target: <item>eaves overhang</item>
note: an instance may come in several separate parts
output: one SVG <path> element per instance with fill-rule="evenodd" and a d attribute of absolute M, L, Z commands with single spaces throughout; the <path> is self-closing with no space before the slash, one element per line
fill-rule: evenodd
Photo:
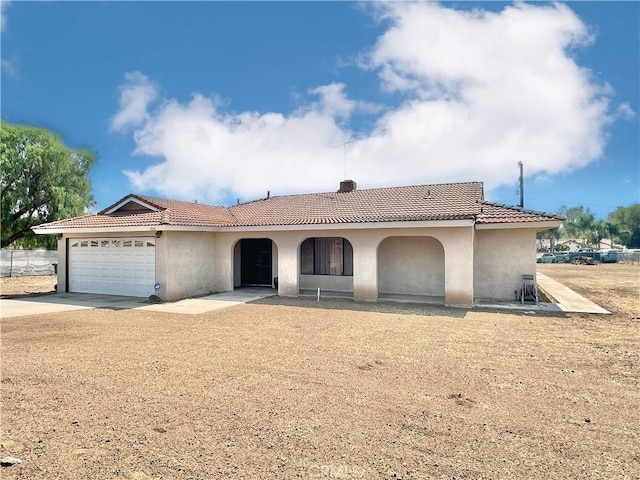
<path fill-rule="evenodd" d="M 34 227 L 33 231 L 37 234 L 63 234 L 67 235 L 80 234 L 88 234 L 140 232 L 173 231 L 212 232 L 248 232 L 263 231 L 267 232 L 282 231 L 302 231 L 323 230 L 332 231 L 348 229 L 354 230 L 375 229 L 420 228 L 437 228 L 470 227 L 474 225 L 474 219 L 458 219 L 454 220 L 408 221 L 386 222 L 365 222 L 317 224 L 271 225 L 223 226 L 195 226 L 173 225 L 134 226 L 82 227 L 64 227 L 42 228 Z"/>
<path fill-rule="evenodd" d="M 118 227 L 114 226 L 108 227 L 79 227 L 73 228 L 65 227 L 43 228 L 33 227 L 32 230 L 37 234 L 63 234 L 72 235 L 76 233 L 80 234 L 93 233 L 98 234 L 102 233 L 127 232 L 152 232 L 166 230 L 162 225 L 157 225 L 155 226 L 128 226 Z"/>
<path fill-rule="evenodd" d="M 547 221 L 521 222 L 508 222 L 486 223 L 476 223 L 475 228 L 478 230 L 513 229 L 535 229 L 538 231 L 542 231 L 558 227 L 564 222 L 561 220 L 551 220 Z"/>

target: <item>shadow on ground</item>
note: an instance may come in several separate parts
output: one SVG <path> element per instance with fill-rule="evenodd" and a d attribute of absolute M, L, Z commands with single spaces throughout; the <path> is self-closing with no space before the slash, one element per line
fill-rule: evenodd
<path fill-rule="evenodd" d="M 381 301 L 368 303 L 362 302 L 357 302 L 348 298 L 322 298 L 318 301 L 312 297 L 283 297 L 273 296 L 251 302 L 252 304 L 273 305 L 279 305 L 306 308 L 313 308 L 333 310 L 344 310 L 370 312 L 402 314 L 409 315 L 440 316 L 444 316 L 456 318 L 464 318 L 469 309 L 459 308 L 450 308 L 433 305 Z"/>
<path fill-rule="evenodd" d="M 279 305 L 304 308 L 312 308 L 332 310 L 342 310 L 410 315 L 437 316 L 463 319 L 470 312 L 479 311 L 500 314 L 509 314 L 527 317 L 535 316 L 544 317 L 566 318 L 566 314 L 560 311 L 547 312 L 538 310 L 515 310 L 486 307 L 463 308 L 449 307 L 419 303 L 383 301 L 371 302 L 357 302 L 349 298 L 322 298 L 318 301 L 312 297 L 284 297 L 272 296 L 248 303 L 267 305 Z"/>

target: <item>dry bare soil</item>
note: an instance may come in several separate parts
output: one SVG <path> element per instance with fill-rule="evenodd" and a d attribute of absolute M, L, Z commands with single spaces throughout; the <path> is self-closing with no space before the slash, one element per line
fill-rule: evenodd
<path fill-rule="evenodd" d="M 354 303 L 347 300 L 271 299 L 196 316 L 101 309 L 2 320 L 2 456 L 18 456 L 24 463 L 2 469 L 2 479 L 223 479 L 355 478 L 362 479 L 640 479 L 640 351 L 638 290 L 640 267 L 626 265 L 596 266 L 544 265 L 540 270 L 579 291 L 615 313 L 611 315 L 534 316 L 516 313 Z"/>

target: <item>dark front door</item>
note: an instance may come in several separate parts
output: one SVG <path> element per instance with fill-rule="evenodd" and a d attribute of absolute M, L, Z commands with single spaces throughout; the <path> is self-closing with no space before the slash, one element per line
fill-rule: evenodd
<path fill-rule="evenodd" d="M 272 241 L 269 239 L 243 239 L 241 242 L 241 284 L 244 286 L 254 286 L 258 285 L 265 286 L 272 286 Z"/>

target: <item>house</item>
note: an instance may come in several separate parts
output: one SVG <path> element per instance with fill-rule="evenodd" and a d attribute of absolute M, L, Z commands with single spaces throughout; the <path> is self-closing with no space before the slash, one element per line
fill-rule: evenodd
<path fill-rule="evenodd" d="M 574 252 L 581 248 L 585 245 L 585 241 L 581 239 L 566 239 L 568 240 L 564 240 L 556 242 L 556 245 L 562 245 L 568 248 L 569 251 Z"/>
<path fill-rule="evenodd" d="M 399 295 L 428 297 L 451 306 L 472 306 L 477 299 L 510 300 L 521 283 L 521 275 L 535 273 L 536 232 L 560 226 L 562 217 L 484 201 L 482 182 L 469 182 L 358 190 L 355 182 L 346 179 L 335 192 L 274 196 L 227 207 L 214 206 L 130 194 L 98 213 L 40 225 L 33 230 L 39 234 L 58 234 L 58 290 L 140 296 L 155 294 L 165 301 L 229 290 L 246 285 L 274 286 L 280 296 L 296 296 L 307 291 L 341 292 L 360 301 L 373 301 Z"/>

